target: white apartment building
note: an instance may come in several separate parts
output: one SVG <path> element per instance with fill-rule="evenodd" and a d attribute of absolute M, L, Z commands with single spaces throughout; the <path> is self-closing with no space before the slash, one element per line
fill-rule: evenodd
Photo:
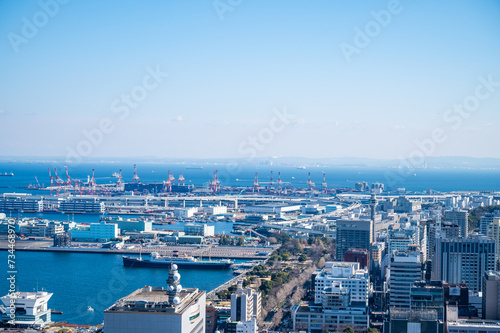
<path fill-rule="evenodd" d="M 368 301 L 370 288 L 369 274 L 367 269 L 360 269 L 359 263 L 343 262 L 327 262 L 324 269 L 315 277 L 315 304 L 322 304 L 322 293 L 324 289 L 332 287 L 333 284 L 340 284 L 342 288 L 347 288 L 350 293 L 350 300 L 359 304 L 363 303 L 365 307 L 368 305 Z"/>

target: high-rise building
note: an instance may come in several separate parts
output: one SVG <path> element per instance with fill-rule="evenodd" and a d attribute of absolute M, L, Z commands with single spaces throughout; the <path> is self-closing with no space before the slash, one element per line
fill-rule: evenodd
<path fill-rule="evenodd" d="M 444 322 L 444 311 L 445 307 L 443 285 L 442 281 L 432 281 L 428 282 L 424 281 L 419 281 L 414 283 L 411 287 L 410 295 L 411 301 L 411 310 L 436 310 L 438 318 L 438 320 Z"/>
<path fill-rule="evenodd" d="M 345 253 L 343 260 L 345 262 L 357 262 L 361 265 L 360 266 L 361 269 L 365 269 L 365 268 L 369 270 L 370 266 L 370 252 L 366 249 L 351 249 Z"/>
<path fill-rule="evenodd" d="M 482 300 L 482 319 L 500 320 L 500 271 L 488 271 L 484 273 L 484 277 L 483 286 L 484 290 Z"/>
<path fill-rule="evenodd" d="M 479 228 L 480 230 L 480 234 L 487 236 L 488 228 L 489 225 L 493 223 L 493 219 L 496 218 L 500 218 L 500 211 L 498 210 L 497 210 L 492 213 L 487 213 L 483 216 L 480 219 L 480 224 Z"/>
<path fill-rule="evenodd" d="M 460 227 L 460 236 L 463 237 L 467 237 L 468 233 L 468 211 L 464 210 L 456 209 L 452 209 L 454 210 L 449 210 L 444 212 L 444 221 L 446 222 L 450 222 L 456 224 Z"/>
<path fill-rule="evenodd" d="M 422 280 L 422 266 L 420 253 L 409 251 L 407 252 L 395 252 L 394 256 L 391 259 L 389 270 L 390 270 L 389 285 L 390 292 L 389 301 L 389 307 L 392 309 L 411 309 L 411 300 L 410 296 L 411 286 L 416 282 Z"/>
<path fill-rule="evenodd" d="M 231 295 L 231 321 L 236 322 L 240 321 L 245 322 L 249 321 L 254 317 L 259 321 L 261 314 L 261 294 L 251 289 L 242 289 L 241 281 L 238 285 L 238 288 L 235 293 Z"/>
<path fill-rule="evenodd" d="M 350 326 L 356 330 L 365 330 L 369 325 L 368 309 L 369 275 L 367 269 L 359 269 L 359 263 L 335 262 L 327 262 L 324 269 L 314 277 L 315 291 L 315 302 L 307 304 L 300 304 L 293 307 L 292 312 L 292 317 L 294 325 L 294 329 L 301 329 L 314 331 L 319 330 L 339 330 L 340 327 Z"/>
<path fill-rule="evenodd" d="M 205 333 L 206 299 L 206 293 L 195 288 L 183 288 L 180 284 L 180 275 L 177 270 L 175 263 L 170 271 L 167 283 L 169 288 L 146 286 L 119 300 L 104 311 L 104 327 L 106 333 Z"/>
<path fill-rule="evenodd" d="M 465 282 L 471 291 L 476 293 L 482 291 L 482 279 L 485 271 L 495 269 L 495 241 L 479 234 L 473 234 L 466 238 L 451 239 L 439 238 L 436 239 L 435 255 L 433 259 L 432 280 L 440 280 L 449 283 L 460 283 Z"/>
<path fill-rule="evenodd" d="M 352 249 L 370 249 L 370 245 L 372 237 L 372 221 L 368 220 L 337 220 L 336 255 L 336 260 L 341 261 L 345 253 Z"/>
<path fill-rule="evenodd" d="M 492 223 L 488 225 L 488 230 L 487 235 L 488 237 L 494 240 L 496 248 L 496 265 L 497 265 L 496 269 L 500 271 L 500 217 L 495 217 Z"/>
<path fill-rule="evenodd" d="M 444 238 L 450 238 L 448 239 L 461 237 L 461 228 L 458 224 L 451 222 L 442 222 L 441 226 L 441 230 L 443 234 Z"/>

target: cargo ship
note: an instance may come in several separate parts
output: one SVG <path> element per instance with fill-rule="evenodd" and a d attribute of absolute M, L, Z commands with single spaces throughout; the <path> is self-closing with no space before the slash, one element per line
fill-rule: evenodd
<path fill-rule="evenodd" d="M 0 176 L 4 176 L 13 177 L 14 175 L 14 173 L 12 172 L 9 173 L 5 172 L 4 173 L 0 173 Z"/>
<path fill-rule="evenodd" d="M 191 256 L 184 257 L 166 256 L 161 256 L 154 252 L 149 256 L 145 258 L 141 257 L 135 257 L 123 256 L 123 263 L 124 267 L 139 267 L 162 268 L 170 268 L 172 264 L 176 264 L 180 268 L 203 269 L 219 269 L 221 270 L 228 269 L 233 265 L 233 261 L 228 259 L 214 260 L 199 260 Z"/>

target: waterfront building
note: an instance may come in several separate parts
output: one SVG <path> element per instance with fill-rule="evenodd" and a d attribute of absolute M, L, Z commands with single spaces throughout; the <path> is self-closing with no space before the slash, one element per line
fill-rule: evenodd
<path fill-rule="evenodd" d="M 224 206 L 221 205 L 217 206 L 211 206 L 203 207 L 203 212 L 208 215 L 217 215 L 226 214 L 227 212 L 227 206 Z"/>
<path fill-rule="evenodd" d="M 65 201 L 60 202 L 59 206 L 59 210 L 66 213 L 94 213 L 96 214 L 101 213 L 105 213 L 106 209 L 104 202 L 99 202 L 99 198 L 93 198 L 91 199 L 69 199 Z"/>
<path fill-rule="evenodd" d="M 152 232 L 153 229 L 152 226 L 153 223 L 152 220 L 146 220 L 128 219 L 124 220 L 121 218 L 117 218 L 119 219 L 114 219 L 108 222 L 108 223 L 112 224 L 114 223 L 118 225 L 118 230 L 119 228 L 122 233 L 131 232 Z"/>
<path fill-rule="evenodd" d="M 353 303 L 358 306 L 365 307 L 368 305 L 368 301 L 370 290 L 370 282 L 368 270 L 365 268 L 361 270 L 359 262 L 327 262 L 324 269 L 315 276 L 314 283 L 315 298 L 314 301 L 317 304 L 322 304 L 323 290 L 332 286 L 332 284 L 339 284 L 344 288 L 348 288 L 350 295 L 350 303 Z"/>
<path fill-rule="evenodd" d="M 174 211 L 174 215 L 181 218 L 189 218 L 193 217 L 194 213 L 195 213 L 198 211 L 198 207 L 191 207 L 189 208 L 175 208 Z"/>
<path fill-rule="evenodd" d="M 406 252 L 395 252 L 394 256 L 390 259 L 389 276 L 389 284 L 388 286 L 390 291 L 389 302 L 389 306 L 392 312 L 392 308 L 401 309 L 411 309 L 411 297 L 410 299 L 411 286 L 416 282 L 422 280 L 422 269 L 421 256 L 419 252 L 408 251 Z"/>
<path fill-rule="evenodd" d="M 7 295 L 1 298 L 0 299 L 6 312 L 2 312 L 2 321 L 6 321 L 17 327 L 24 328 L 42 328 L 51 323 L 51 311 L 48 307 L 48 302 L 53 294 L 43 291 L 39 292 L 15 292 Z M 15 309 L 12 319 L 9 315 L 11 314 L 10 309 Z"/>
<path fill-rule="evenodd" d="M 448 210 L 444 212 L 444 217 L 443 221 L 446 222 L 450 222 L 454 224 L 457 224 L 460 228 L 460 236 L 463 237 L 467 237 L 468 233 L 468 211 L 459 209 L 455 209 L 451 210 Z"/>
<path fill-rule="evenodd" d="M 60 233 L 62 234 L 58 234 L 54 235 L 53 244 L 54 247 L 71 247 L 71 235 L 68 233 Z"/>
<path fill-rule="evenodd" d="M 184 231 L 186 235 L 199 236 L 207 237 L 212 236 L 215 234 L 213 225 L 189 223 L 184 226 Z"/>
<path fill-rule="evenodd" d="M 484 278 L 483 285 L 484 291 L 482 297 L 482 319 L 500 320 L 500 271 L 486 271 L 484 274 Z"/>
<path fill-rule="evenodd" d="M 372 229 L 371 224 L 374 223 L 370 220 L 338 220 L 336 223 L 336 257 L 337 261 L 341 261 L 343 258 L 346 252 L 352 249 L 368 249 L 369 251 L 372 237 Z"/>
<path fill-rule="evenodd" d="M 495 244 L 494 240 L 488 238 L 477 234 L 473 234 L 466 238 L 450 239 L 436 238 L 435 255 L 433 259 L 432 280 L 440 280 L 449 283 L 460 283 L 465 282 L 471 291 L 476 293 L 482 291 L 482 281 L 485 270 L 486 271 L 495 269 Z"/>
<path fill-rule="evenodd" d="M 79 226 L 70 230 L 70 233 L 73 240 L 82 241 L 92 241 L 106 242 L 119 236 L 119 232 L 118 225 L 113 223 L 108 224 L 102 221 L 98 223 L 92 223 L 87 226 Z"/>
<path fill-rule="evenodd" d="M 237 291 L 231 295 L 231 321 L 236 322 L 240 321 L 243 322 L 247 322 L 254 318 L 260 319 L 262 309 L 261 300 L 261 293 L 255 291 L 251 289 L 242 289 L 242 285 L 239 281 Z"/>
<path fill-rule="evenodd" d="M 245 206 L 243 210 L 245 213 L 256 214 L 275 214 L 279 215 L 284 213 L 300 211 L 302 206 L 300 205 L 277 204 L 260 204 L 262 205 Z"/>
<path fill-rule="evenodd" d="M 20 195 L 19 197 L 11 197 L 13 196 L 6 197 L 4 194 L 3 198 L 0 198 L 0 211 L 13 211 L 36 212 L 42 212 L 44 207 L 44 203 L 42 199 L 35 198 L 31 198 L 24 196 Z"/>
<path fill-rule="evenodd" d="M 177 270 L 177 265 L 172 265 L 167 282 L 169 288 L 146 286 L 119 300 L 104 311 L 104 332 L 110 333 L 205 333 L 206 299 L 206 293 L 195 288 L 183 288 L 180 284 L 181 277 Z"/>
<path fill-rule="evenodd" d="M 64 233 L 64 227 L 62 223 L 54 221 L 44 221 L 40 222 L 33 223 L 29 222 L 23 225 L 20 225 L 19 229 L 19 233 L 27 237 L 51 237 L 51 238 L 55 235 Z"/>

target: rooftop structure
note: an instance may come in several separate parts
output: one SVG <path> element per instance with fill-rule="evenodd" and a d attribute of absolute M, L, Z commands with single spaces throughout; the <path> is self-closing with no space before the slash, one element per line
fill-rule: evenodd
<path fill-rule="evenodd" d="M 180 275 L 177 270 L 175 263 L 170 271 L 167 283 L 169 288 L 146 286 L 121 299 L 104 311 L 104 323 L 106 333 L 158 333 L 163 332 L 196 333 L 205 332 L 206 295 L 204 291 L 200 291 L 196 288 L 183 288 L 180 284 Z"/>

